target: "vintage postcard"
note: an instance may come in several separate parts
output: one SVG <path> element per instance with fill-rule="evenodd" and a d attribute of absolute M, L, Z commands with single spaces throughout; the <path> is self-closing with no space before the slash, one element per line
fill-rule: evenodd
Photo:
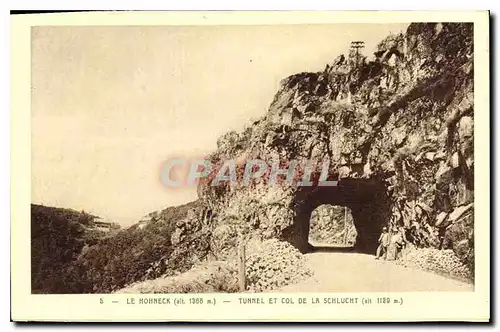
<path fill-rule="evenodd" d="M 12 199 L 11 316 L 14 321 L 163 322 L 184 321 L 317 321 L 326 322 L 457 321 L 488 322 L 490 318 L 490 224 L 489 13 L 485 11 L 439 12 L 109 12 L 12 15 Z"/>

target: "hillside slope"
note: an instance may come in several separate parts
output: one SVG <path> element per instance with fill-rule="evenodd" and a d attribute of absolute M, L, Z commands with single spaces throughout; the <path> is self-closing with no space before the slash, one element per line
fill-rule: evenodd
<path fill-rule="evenodd" d="M 81 253 L 86 248 L 96 245 L 101 239 L 112 236 L 119 229 L 119 225 L 100 221 L 98 217 L 84 212 L 80 212 L 69 209 L 57 208 L 31 204 L 31 267 L 32 293 L 53 293 L 66 292 L 74 288 L 78 276 L 71 277 L 74 273 L 72 265 Z"/>
<path fill-rule="evenodd" d="M 107 292 L 112 292 L 132 283 L 147 279 L 153 279 L 163 275 L 170 276 L 186 271 L 194 265 L 205 259 L 209 252 L 207 240 L 209 236 L 206 229 L 201 227 L 189 228 L 189 232 L 180 234 L 178 230 L 190 225 L 191 215 L 195 213 L 198 203 L 197 201 L 175 207 L 171 207 L 151 214 L 152 217 L 148 223 L 139 223 L 123 230 L 114 236 L 103 240 L 80 256 L 74 265 L 80 272 L 82 282 L 81 289 L 84 293 Z M 182 243 L 175 238 L 182 238 Z"/>

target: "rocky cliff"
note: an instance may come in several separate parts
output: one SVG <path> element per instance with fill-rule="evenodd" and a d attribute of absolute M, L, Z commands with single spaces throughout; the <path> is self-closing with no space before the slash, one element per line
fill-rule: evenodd
<path fill-rule="evenodd" d="M 329 174 L 339 181 L 336 187 L 298 187 L 294 183 L 268 186 L 265 180 L 252 182 L 250 186 L 210 185 L 210 180 L 200 183 L 198 193 L 206 214 L 200 218 L 210 231 L 210 251 L 219 259 L 232 254 L 240 238 L 276 238 L 288 241 L 303 252 L 310 249 L 307 241 L 310 215 L 314 209 L 323 204 L 346 206 L 351 210 L 357 233 L 356 245 L 360 251 L 374 252 L 381 227 L 387 225 L 404 225 L 408 240 L 421 247 L 450 248 L 465 262 L 473 264 L 473 200 L 474 196 L 473 119 L 473 24 L 453 23 L 413 23 L 404 33 L 389 36 L 380 42 L 374 55 L 369 57 L 351 54 L 337 56 L 322 72 L 296 74 L 283 79 L 266 115 L 250 124 L 242 133 L 230 132 L 219 139 L 217 150 L 207 157 L 214 165 L 230 158 L 238 160 L 258 159 L 285 164 L 292 160 L 329 160 Z"/>

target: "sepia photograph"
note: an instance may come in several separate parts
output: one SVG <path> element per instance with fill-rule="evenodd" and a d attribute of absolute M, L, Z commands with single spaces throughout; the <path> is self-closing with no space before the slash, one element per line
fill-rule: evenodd
<path fill-rule="evenodd" d="M 485 233 L 478 239 L 477 222 L 489 225 L 489 219 L 475 220 L 475 34 L 478 32 L 473 21 L 338 22 L 303 24 L 32 25 L 30 28 L 30 225 L 26 224 L 25 236 L 29 233 L 29 274 L 31 295 L 99 294 L 101 304 L 111 302 L 105 296 L 131 295 L 126 304 L 170 303 L 167 297 L 148 298 L 147 294 L 229 294 L 232 305 L 259 305 L 264 300 L 257 294 L 303 294 L 309 302 L 333 306 L 372 303 L 369 299 L 347 294 L 386 294 L 389 303 L 404 305 L 407 300 L 396 293 L 473 293 L 479 285 L 475 241 L 490 241 Z M 189 304 L 207 303 L 206 298 L 189 298 Z M 282 304 L 297 304 L 293 297 L 278 300 Z M 372 299 L 381 305 L 386 297 Z"/>

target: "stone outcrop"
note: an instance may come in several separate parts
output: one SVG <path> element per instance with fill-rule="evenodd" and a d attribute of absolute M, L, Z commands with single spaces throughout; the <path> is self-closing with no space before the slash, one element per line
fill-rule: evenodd
<path fill-rule="evenodd" d="M 303 252 L 311 250 L 308 240 L 311 213 L 322 204 L 345 206 L 351 210 L 357 234 L 356 246 L 359 250 L 374 253 L 382 226 L 393 225 L 404 226 L 408 240 L 418 247 L 450 248 L 467 264 L 473 263 L 473 202 L 474 196 L 473 117 L 473 37 L 472 24 L 454 23 L 413 23 L 404 33 L 390 36 L 380 42 L 373 58 L 345 56 L 341 55 L 328 64 L 322 72 L 296 74 L 284 79 L 265 116 L 251 123 L 241 133 L 231 132 L 218 139 L 218 149 L 206 157 L 216 166 L 229 159 L 237 160 L 239 177 L 245 160 L 258 159 L 286 166 L 293 160 L 300 162 L 308 160 L 328 161 L 328 174 L 339 182 L 335 187 L 298 187 L 295 182 L 270 186 L 266 176 L 245 186 L 225 183 L 212 187 L 213 176 L 198 185 L 199 204 L 204 208 L 198 220 L 207 231 L 203 233 L 214 259 L 224 259 L 234 254 L 239 241 L 255 238 L 262 240 L 275 238 L 287 241 Z M 175 232 L 171 243 L 183 244 L 184 225 Z M 465 206 L 468 212 L 456 212 Z"/>

